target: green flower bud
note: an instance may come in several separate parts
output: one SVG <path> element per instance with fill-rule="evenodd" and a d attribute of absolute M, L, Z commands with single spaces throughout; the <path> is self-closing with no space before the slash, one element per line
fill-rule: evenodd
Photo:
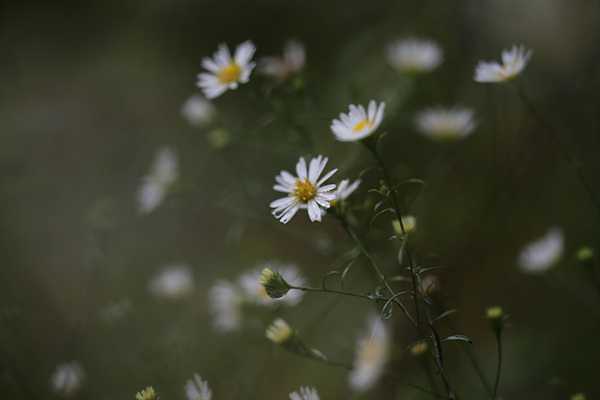
<path fill-rule="evenodd" d="M 284 279 L 282 275 L 277 272 L 272 270 L 268 268 L 264 268 L 261 273 L 261 275 L 259 278 L 259 283 L 264 287 L 266 292 L 271 298 L 275 299 L 279 299 L 285 296 L 291 287 Z"/>

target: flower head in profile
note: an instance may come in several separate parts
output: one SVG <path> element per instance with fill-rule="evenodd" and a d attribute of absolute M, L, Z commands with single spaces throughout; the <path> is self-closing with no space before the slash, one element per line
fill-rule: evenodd
<path fill-rule="evenodd" d="M 294 337 L 294 332 L 290 326 L 281 318 L 276 318 L 272 323 L 266 330 L 265 334 L 267 338 L 276 344 L 283 345 Z"/>
<path fill-rule="evenodd" d="M 461 139 L 471 134 L 476 127 L 476 123 L 474 119 L 474 112 L 471 108 L 457 107 L 447 108 L 439 107 L 424 110 L 417 114 L 415 118 L 415 123 L 418 130 L 421 134 L 432 140 L 441 142 Z"/>
<path fill-rule="evenodd" d="M 208 382 L 202 380 L 199 374 L 194 373 L 193 378 L 195 379 L 191 380 L 191 379 L 187 381 L 184 388 L 186 393 L 187 400 L 211 400 L 212 396 L 212 392 L 208 385 Z"/>
<path fill-rule="evenodd" d="M 348 377 L 348 381 L 351 388 L 357 391 L 363 392 L 374 386 L 382 373 L 388 359 L 388 355 L 390 344 L 390 332 L 388 327 L 379 316 L 373 315 L 368 318 L 368 328 L 360 338 L 357 344 L 354 366 Z"/>
<path fill-rule="evenodd" d="M 284 47 L 283 58 L 273 57 L 265 57 L 259 60 L 258 69 L 261 73 L 273 79 L 278 82 L 282 82 L 301 71 L 305 64 L 306 57 L 304 45 L 296 40 L 289 40 Z"/>
<path fill-rule="evenodd" d="M 368 105 L 368 110 L 361 105 L 357 106 L 352 103 L 349 107 L 349 113 L 340 113 L 339 119 L 334 119 L 329 127 L 338 141 L 347 142 L 351 142 L 361 140 L 372 135 L 382 122 L 385 108 L 385 102 L 377 103 L 372 99 Z"/>
<path fill-rule="evenodd" d="M 159 150 L 154 159 L 150 173 L 142 178 L 142 182 L 137 193 L 138 207 L 139 213 L 150 213 L 162 203 L 165 197 L 172 186 L 177 180 L 179 176 L 177 154 L 171 149 L 166 147 Z"/>
<path fill-rule="evenodd" d="M 474 80 L 478 82 L 503 82 L 508 81 L 519 75 L 525 68 L 533 54 L 533 49 L 528 49 L 522 45 L 518 46 L 514 45 L 510 50 L 503 50 L 501 55 L 502 59 L 502 65 L 496 62 L 492 62 L 480 61 L 476 67 L 474 76 Z"/>
<path fill-rule="evenodd" d="M 209 124 L 214 118 L 216 113 L 216 109 L 211 102 L 205 99 L 202 95 L 194 94 L 187 99 L 182 106 L 181 111 L 181 115 L 187 120 L 189 124 L 197 128 L 201 128 Z"/>
<path fill-rule="evenodd" d="M 242 312 L 243 298 L 239 293 L 239 289 L 233 284 L 224 280 L 220 280 L 213 285 L 209 292 L 209 300 L 210 310 L 213 315 L 213 325 L 215 329 L 222 332 L 226 332 L 238 330 L 241 326 L 242 320 Z"/>
<path fill-rule="evenodd" d="M 185 264 L 174 264 L 164 268 L 160 273 L 149 282 L 148 288 L 151 293 L 158 298 L 174 299 L 186 296 L 192 292 L 194 285 L 192 274 L 190 268 Z"/>
<path fill-rule="evenodd" d="M 292 400 L 320 400 L 319 396 L 316 389 L 317 388 L 301 387 L 299 391 L 295 391 L 290 393 L 289 395 L 289 399 Z"/>
<path fill-rule="evenodd" d="M 322 184 L 338 170 L 336 169 L 330 171 L 321 178 L 319 178 L 327 163 L 328 158 L 320 155 L 311 160 L 308 169 L 305 159 L 301 156 L 296 166 L 296 177 L 287 171 L 282 171 L 275 179 L 277 184 L 272 188 L 279 192 L 287 193 L 287 196 L 274 201 L 270 203 L 270 207 L 273 208 L 272 214 L 283 223 L 287 223 L 296 213 L 301 208 L 306 208 L 311 221 L 321 221 L 322 218 L 321 207 L 326 209 L 330 207 L 329 201 L 333 200 L 335 196 L 331 191 L 335 188 L 335 184 L 322 185 Z"/>
<path fill-rule="evenodd" d="M 306 280 L 297 266 L 293 264 L 282 264 L 275 261 L 270 262 L 261 264 L 262 269 L 254 269 L 241 275 L 238 280 L 239 285 L 245 294 L 246 301 L 255 304 L 268 307 L 287 306 L 295 306 L 303 299 L 304 292 L 297 290 L 288 291 L 290 286 L 305 286 Z"/>
<path fill-rule="evenodd" d="M 159 399 L 159 395 L 158 394 L 152 386 L 147 387 L 136 394 L 136 399 L 139 400 L 155 400 Z"/>
<path fill-rule="evenodd" d="M 85 379 L 85 374 L 82 366 L 76 360 L 71 362 L 67 362 L 57 365 L 55 370 L 51 378 L 51 384 L 54 392 L 64 396 L 70 396 L 76 393 L 82 386 Z"/>
<path fill-rule="evenodd" d="M 564 249 L 564 237 L 563 233 L 560 229 L 555 227 L 550 230 L 545 236 L 527 245 L 521 252 L 518 258 L 518 265 L 521 272 L 531 274 L 542 274 L 557 264 L 562 256 Z"/>
<path fill-rule="evenodd" d="M 397 40 L 389 43 L 386 49 L 386 57 L 391 66 L 398 71 L 404 73 L 426 73 L 431 71 L 438 67 L 443 62 L 443 52 L 439 45 L 432 40 L 415 38 L 408 38 L 401 40 Z"/>
<path fill-rule="evenodd" d="M 237 45 L 233 59 L 228 48 L 225 44 L 220 44 L 218 50 L 214 53 L 212 58 L 206 57 L 202 59 L 202 66 L 210 72 L 199 73 L 197 85 L 201 89 L 208 100 L 219 96 L 229 89 L 233 90 L 237 88 L 239 84 L 248 82 L 251 72 L 257 63 L 251 61 L 256 49 L 254 45 L 250 40 Z"/>

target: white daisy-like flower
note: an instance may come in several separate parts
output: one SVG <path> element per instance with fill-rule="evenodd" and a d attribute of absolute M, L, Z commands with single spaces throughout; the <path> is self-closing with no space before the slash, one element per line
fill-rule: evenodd
<path fill-rule="evenodd" d="M 303 299 L 304 292 L 297 290 L 291 290 L 283 297 L 279 299 L 270 298 L 264 287 L 259 281 L 262 269 L 267 268 L 273 271 L 277 271 L 287 283 L 293 286 L 305 286 L 307 282 L 300 270 L 295 264 L 280 264 L 276 262 L 263 263 L 259 268 L 258 268 L 243 274 L 238 279 L 238 284 L 243 290 L 246 296 L 246 300 L 252 303 L 269 307 L 276 307 L 280 305 L 289 306 L 295 306 Z"/>
<path fill-rule="evenodd" d="M 293 337 L 294 333 L 291 327 L 281 318 L 276 318 L 272 323 L 266 330 L 265 334 L 267 338 L 273 342 L 273 343 L 281 345 L 289 340 Z"/>
<path fill-rule="evenodd" d="M 436 141 L 451 141 L 463 138 L 469 135 L 474 131 L 476 124 L 474 117 L 474 110 L 469 108 L 459 107 L 446 108 L 442 107 L 437 107 L 424 110 L 418 113 L 415 118 L 415 123 L 419 132 L 430 139 Z"/>
<path fill-rule="evenodd" d="M 349 107 L 349 113 L 340 113 L 340 118 L 332 121 L 330 128 L 332 132 L 338 141 L 347 142 L 357 141 L 372 135 L 382 122 L 385 106 L 384 102 L 377 104 L 374 100 L 370 100 L 367 111 L 362 105 L 357 106 L 352 104 Z"/>
<path fill-rule="evenodd" d="M 81 387 L 85 379 L 85 374 L 83 368 L 80 363 L 76 361 L 68 362 L 58 364 L 51 378 L 51 384 L 54 392 L 64 396 L 70 396 L 76 393 Z"/>
<path fill-rule="evenodd" d="M 289 399 L 292 400 L 320 400 L 319 396 L 317 392 L 316 388 L 302 387 L 301 386 L 299 391 L 295 391 L 289 394 Z"/>
<path fill-rule="evenodd" d="M 510 50 L 503 50 L 501 55 L 502 59 L 502 65 L 496 62 L 492 62 L 480 61 L 476 67 L 474 76 L 474 80 L 478 82 L 502 82 L 510 80 L 520 74 L 525 68 L 533 54 L 533 49 L 528 49 L 522 45 L 518 46 L 514 45 Z"/>
<path fill-rule="evenodd" d="M 187 400 L 211 400 L 212 396 L 212 392 L 208 385 L 208 382 L 202 380 L 199 374 L 194 373 L 193 380 L 188 380 L 184 387 L 186 394 Z"/>
<path fill-rule="evenodd" d="M 203 58 L 202 66 L 211 73 L 201 73 L 197 75 L 198 80 L 197 85 L 208 99 L 212 99 L 219 96 L 229 89 L 233 90 L 237 88 L 239 84 L 248 82 L 251 72 L 257 63 L 251 61 L 256 49 L 253 43 L 249 40 L 237 46 L 234 55 L 233 60 L 229 49 L 225 44 L 220 44 L 218 50 L 213 55 L 212 59 L 208 57 Z"/>
<path fill-rule="evenodd" d="M 259 60 L 258 69 L 261 73 L 280 82 L 281 82 L 296 74 L 304 67 L 306 58 L 304 45 L 296 40 L 290 40 L 285 44 L 283 56 L 282 58 L 274 57 L 264 57 Z"/>
<path fill-rule="evenodd" d="M 359 186 L 361 182 L 360 178 L 356 180 L 351 184 L 349 179 L 344 179 L 338 185 L 334 192 L 336 198 L 329 203 L 343 202 L 352 194 L 354 193 Z"/>
<path fill-rule="evenodd" d="M 210 123 L 214 118 L 216 113 L 216 109 L 211 102 L 205 99 L 202 95 L 194 94 L 189 97 L 183 104 L 181 110 L 181 115 L 187 120 L 189 124 L 195 127 L 200 128 L 204 127 Z"/>
<path fill-rule="evenodd" d="M 374 386 L 378 380 L 387 362 L 390 345 L 390 340 L 391 334 L 389 328 L 377 315 L 373 315 L 368 318 L 368 328 L 362 335 L 357 343 L 356 354 L 353 368 L 348 377 L 348 381 L 351 388 L 357 391 L 363 392 Z"/>
<path fill-rule="evenodd" d="M 173 264 L 166 267 L 155 277 L 148 283 L 148 288 L 151 293 L 158 298 L 175 299 L 189 295 L 192 292 L 194 285 L 192 273 L 189 267 L 185 264 L 180 263 L 178 264 Z"/>
<path fill-rule="evenodd" d="M 521 272 L 531 274 L 542 274 L 558 263 L 562 256 L 564 249 L 564 236 L 561 229 L 554 227 L 543 237 L 527 245 L 521 252 L 518 258 L 518 265 Z"/>
<path fill-rule="evenodd" d="M 336 187 L 335 183 L 322 186 L 325 181 L 335 173 L 337 169 L 328 172 L 323 178 L 319 178 L 329 159 L 320 155 L 311 160 L 307 169 L 306 160 L 301 156 L 296 166 L 296 177 L 287 171 L 282 171 L 275 179 L 277 184 L 273 186 L 274 190 L 289 194 L 285 197 L 274 201 L 270 203 L 270 207 L 273 208 L 272 214 L 283 223 L 287 223 L 296 213 L 301 208 L 307 208 L 308 214 L 311 221 L 321 221 L 322 217 L 321 211 L 321 207 L 326 209 L 330 207 L 329 201 L 333 200 L 335 196 L 331 191 Z"/>
<path fill-rule="evenodd" d="M 431 71 L 438 67 L 443 61 L 443 52 L 440 46 L 432 40 L 409 37 L 401 40 L 397 40 L 389 43 L 386 49 L 386 57 L 391 66 L 398 71 L 404 73 L 426 73 Z"/>
<path fill-rule="evenodd" d="M 223 280 L 219 280 L 210 288 L 209 297 L 210 310 L 213 315 L 213 325 L 215 329 L 222 332 L 226 332 L 238 330 L 241 326 L 242 318 L 242 309 L 243 299 L 239 292 L 240 290 L 233 284 Z"/>
<path fill-rule="evenodd" d="M 142 178 L 142 182 L 137 192 L 138 207 L 139 213 L 150 213 L 162 203 L 170 188 L 177 180 L 179 176 L 177 154 L 171 149 L 166 147 L 159 150 L 153 162 L 150 173 Z"/>

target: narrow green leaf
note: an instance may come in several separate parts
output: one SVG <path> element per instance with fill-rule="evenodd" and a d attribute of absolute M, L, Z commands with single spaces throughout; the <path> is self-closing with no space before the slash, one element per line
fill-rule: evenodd
<path fill-rule="evenodd" d="M 371 227 L 372 229 L 372 224 L 375 219 L 382 214 L 389 211 L 393 212 L 395 211 L 391 208 L 387 208 L 379 212 L 374 216 L 372 218 L 370 222 Z"/>
<path fill-rule="evenodd" d="M 458 309 L 452 309 L 448 310 L 443 313 L 436 318 L 434 319 L 434 323 L 435 322 L 444 318 L 459 311 Z"/>
<path fill-rule="evenodd" d="M 331 276 L 339 274 L 339 271 L 331 270 L 333 271 L 329 271 L 323 278 L 321 285 L 321 286 L 324 290 L 326 288 L 325 283 L 327 279 Z"/>
<path fill-rule="evenodd" d="M 341 288 L 343 291 L 344 286 L 344 282 L 347 275 L 353 265 L 357 260 L 353 260 L 347 265 L 342 274 L 341 279 Z"/>
<path fill-rule="evenodd" d="M 410 183 L 416 183 L 421 184 L 425 186 L 426 184 L 426 182 L 420 179 L 412 178 L 414 179 L 408 179 L 401 182 L 400 182 L 392 187 L 392 190 L 394 190 L 405 184 Z"/>
<path fill-rule="evenodd" d="M 315 348 L 311 348 L 310 350 L 312 354 L 322 361 L 328 362 L 328 359 L 325 354 L 324 354 L 319 350 Z"/>
<path fill-rule="evenodd" d="M 446 338 L 440 341 L 440 342 L 453 341 L 463 341 L 473 344 L 472 340 L 468 337 L 464 335 L 458 334 L 457 335 L 453 335 Z"/>

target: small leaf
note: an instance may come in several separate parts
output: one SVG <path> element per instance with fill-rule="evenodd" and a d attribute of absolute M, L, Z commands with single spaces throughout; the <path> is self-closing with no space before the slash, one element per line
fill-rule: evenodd
<path fill-rule="evenodd" d="M 321 285 L 322 288 L 325 289 L 325 283 L 326 281 L 330 276 L 339 274 L 339 271 L 331 270 L 333 271 L 329 271 L 323 278 Z"/>
<path fill-rule="evenodd" d="M 443 313 L 436 318 L 435 317 L 434 322 L 442 319 L 449 315 L 453 314 L 459 311 L 458 309 L 451 309 L 449 310 L 448 310 Z"/>
<path fill-rule="evenodd" d="M 473 344 L 472 340 L 468 337 L 464 335 L 458 334 L 457 335 L 453 335 L 441 340 L 441 342 L 452 341 L 463 341 Z"/>
<path fill-rule="evenodd" d="M 418 183 L 423 185 L 426 186 L 426 182 L 420 179 L 412 178 L 414 179 L 408 179 L 401 182 L 400 182 L 392 187 L 392 190 L 394 190 L 405 184 L 410 183 Z"/>
<path fill-rule="evenodd" d="M 324 354 L 319 350 L 315 348 L 311 348 L 310 350 L 312 354 L 322 361 L 328 362 L 328 359 L 326 355 Z"/>
<path fill-rule="evenodd" d="M 353 265 L 357 260 L 353 260 L 347 265 L 342 274 L 341 279 L 341 287 L 343 291 L 344 286 L 344 282 L 347 274 Z"/>
<path fill-rule="evenodd" d="M 371 226 L 371 229 L 374 221 L 377 217 L 386 212 L 393 212 L 395 211 L 391 208 L 387 208 L 379 212 L 374 216 L 372 218 L 370 222 Z"/>

